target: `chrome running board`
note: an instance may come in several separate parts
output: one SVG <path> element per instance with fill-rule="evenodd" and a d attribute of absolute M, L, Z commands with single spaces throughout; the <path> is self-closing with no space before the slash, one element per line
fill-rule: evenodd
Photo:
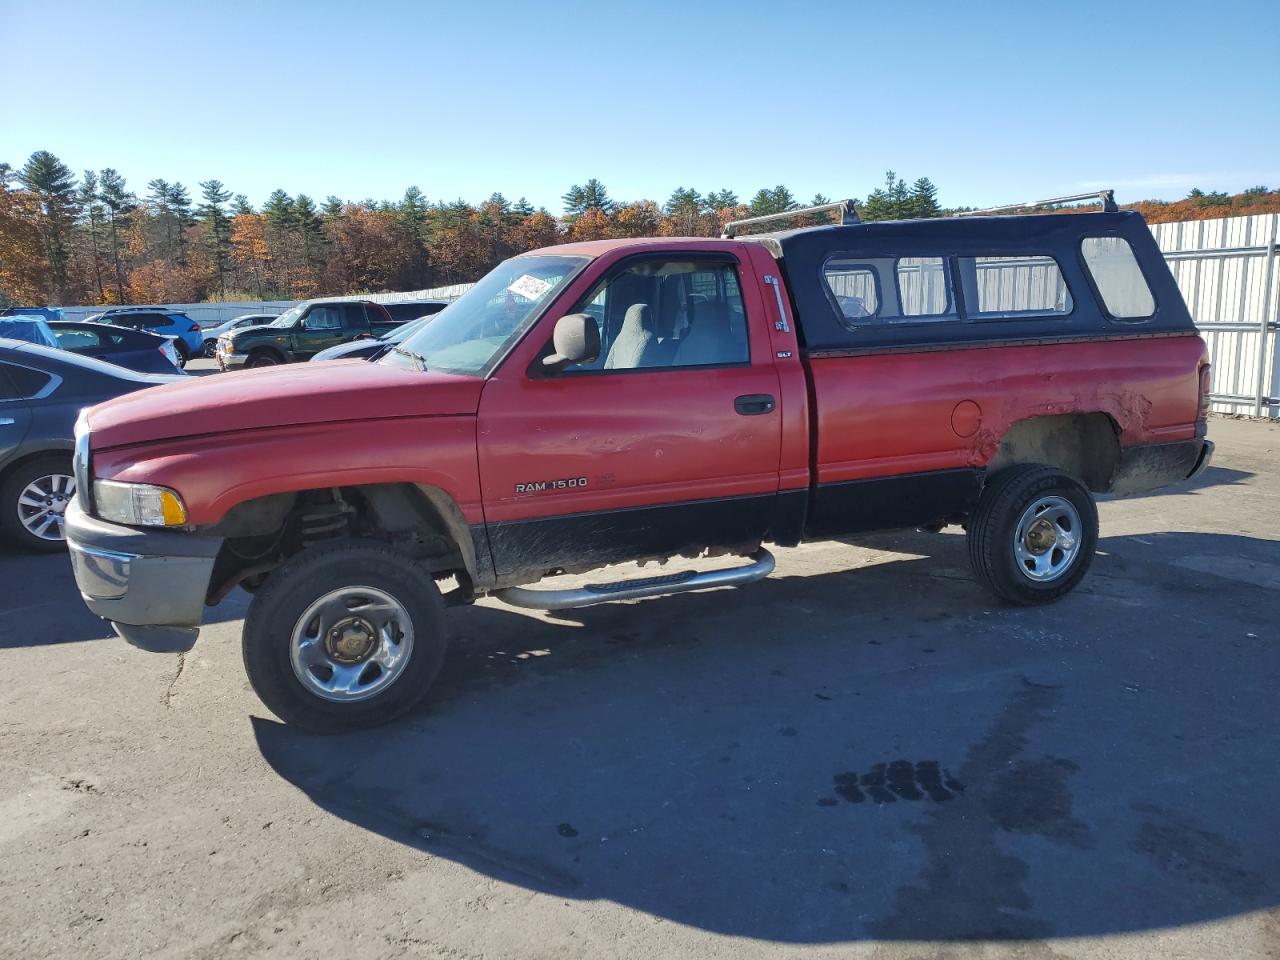
<path fill-rule="evenodd" d="M 515 587 L 495 591 L 494 596 L 513 606 L 543 610 L 559 610 L 583 607 L 620 600 L 647 598 L 709 588 L 744 584 L 768 577 L 775 567 L 774 556 L 762 547 L 752 558 L 752 563 L 745 566 L 701 572 L 689 570 L 667 575 L 626 580 L 562 590 Z"/>

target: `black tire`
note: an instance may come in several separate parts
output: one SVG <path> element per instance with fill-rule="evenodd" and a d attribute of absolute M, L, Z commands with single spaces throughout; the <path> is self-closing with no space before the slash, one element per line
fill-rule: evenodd
<path fill-rule="evenodd" d="M 411 558 L 388 546 L 357 541 L 344 541 L 306 549 L 274 570 L 251 602 L 243 633 L 243 659 L 250 683 L 264 704 L 284 722 L 315 732 L 334 733 L 380 725 L 405 714 L 424 699 L 444 660 L 447 644 L 444 602 L 431 575 L 416 567 Z M 309 606 L 332 591 L 357 586 L 381 591 L 393 598 L 407 612 L 412 629 L 412 647 L 402 671 L 383 689 L 367 699 L 345 702 L 331 702 L 305 686 L 293 668 L 290 652 L 293 634 Z"/>
<path fill-rule="evenodd" d="M 66 547 L 60 520 L 55 523 L 59 533 L 58 539 L 44 539 L 26 528 L 23 524 L 19 510 L 19 498 L 28 485 L 42 477 L 51 476 L 72 477 L 71 461 L 69 456 L 52 454 L 37 457 L 19 464 L 8 473 L 0 485 L 0 529 L 10 541 L 34 552 L 55 553 L 64 551 Z"/>
<path fill-rule="evenodd" d="M 1098 516 L 1095 502 L 1089 490 L 1078 480 L 1052 467 L 1028 464 L 1010 467 L 997 474 L 987 485 L 969 522 L 967 536 L 969 559 L 977 580 L 998 598 L 1012 604 L 1028 606 L 1051 602 L 1071 591 L 1085 575 L 1093 559 L 1098 539 Z M 1065 501 L 1073 507 L 1079 522 L 1074 556 L 1064 556 L 1062 570 L 1047 580 L 1037 580 L 1016 554 L 1015 541 L 1022 516 L 1039 500 L 1053 497 Z M 1046 550 L 1052 558 L 1056 546 Z"/>
<path fill-rule="evenodd" d="M 245 366 L 248 368 L 257 368 L 279 365 L 283 362 L 277 355 L 270 351 L 266 350 L 261 350 L 251 353 L 246 362 Z"/>
<path fill-rule="evenodd" d="M 179 368 L 184 368 L 189 362 L 191 358 L 190 350 L 181 339 L 175 339 L 174 342 L 176 352 L 178 356 L 178 364 Z"/>
<path fill-rule="evenodd" d="M 207 359 L 213 359 L 216 353 L 216 348 L 217 344 L 215 339 L 204 340 L 202 352 L 202 356 Z"/>

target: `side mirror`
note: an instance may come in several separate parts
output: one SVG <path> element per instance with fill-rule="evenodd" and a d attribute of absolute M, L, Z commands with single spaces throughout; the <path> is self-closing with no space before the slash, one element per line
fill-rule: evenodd
<path fill-rule="evenodd" d="M 598 358 L 601 346 L 598 322 L 587 313 L 564 315 L 557 321 L 553 335 L 553 353 L 542 360 L 543 366 L 550 371 L 557 371 L 570 364 L 590 362 Z"/>

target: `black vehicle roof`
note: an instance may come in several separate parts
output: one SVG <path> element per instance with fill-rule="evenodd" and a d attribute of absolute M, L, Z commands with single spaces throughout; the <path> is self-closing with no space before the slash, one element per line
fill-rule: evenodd
<path fill-rule="evenodd" d="M 803 228 L 734 238 L 762 243 L 782 262 L 806 347 L 821 349 L 857 349 L 982 341 L 1191 331 L 1195 328 L 1179 291 L 1141 214 L 1131 211 L 1000 216 L 983 216 L 871 222 Z M 995 321 L 870 323 L 853 330 L 845 323 L 824 279 L 823 268 L 828 259 L 973 256 L 1051 256 L 1056 261 L 1076 305 L 1068 316 Z M 1101 308 L 1081 253 L 1081 241 L 1086 237 L 1120 237 L 1128 241 L 1152 291 L 1158 308 L 1151 318 L 1125 322 L 1110 320 Z"/>
<path fill-rule="evenodd" d="M 118 326 L 94 321 L 80 320 L 52 320 L 46 321 L 51 328 L 87 328 L 101 331 L 116 335 L 126 335 L 136 337 L 146 337 L 161 340 L 173 339 L 166 336 L 152 333 L 146 330 Z"/>

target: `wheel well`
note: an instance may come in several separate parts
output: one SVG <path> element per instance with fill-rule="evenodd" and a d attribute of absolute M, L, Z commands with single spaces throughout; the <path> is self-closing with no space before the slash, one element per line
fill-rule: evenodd
<path fill-rule="evenodd" d="M 1002 437 L 995 455 L 988 465 L 988 473 L 992 474 L 1007 466 L 1023 463 L 1033 463 L 1049 465 L 1079 479 L 1093 492 L 1104 492 L 1110 489 L 1118 467 L 1120 454 L 1119 431 L 1115 421 L 1106 413 L 1095 412 L 1039 416 L 1015 422 Z"/>
<path fill-rule="evenodd" d="M 74 452 L 68 448 L 48 448 L 25 454 L 0 468 L 0 483 L 5 482 L 11 474 L 22 466 L 35 460 L 47 457 L 64 457 L 70 463 Z"/>
<path fill-rule="evenodd" d="M 413 558 L 417 564 L 437 577 L 455 576 L 466 592 L 476 580 L 476 558 L 470 528 L 456 502 L 441 488 L 409 483 L 391 483 L 314 489 L 269 495 L 237 504 L 217 523 L 201 529 L 201 533 L 225 538 L 210 585 L 210 602 L 215 602 L 241 581 L 265 576 L 271 569 L 313 543 L 346 538 L 376 540 L 395 546 Z"/>
<path fill-rule="evenodd" d="M 285 357 L 283 353 L 273 346 L 267 345 L 259 345 L 250 349 L 248 356 L 252 357 L 256 354 L 269 354 L 283 361 Z"/>

